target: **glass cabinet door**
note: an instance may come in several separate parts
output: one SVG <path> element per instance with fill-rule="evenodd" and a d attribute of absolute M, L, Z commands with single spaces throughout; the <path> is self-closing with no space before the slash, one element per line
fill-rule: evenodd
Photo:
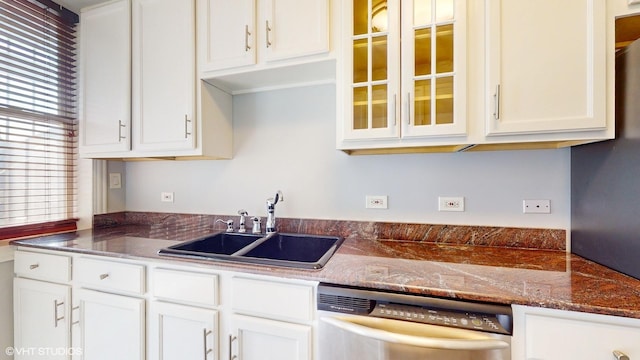
<path fill-rule="evenodd" d="M 347 98 L 351 98 L 352 109 L 348 132 L 351 138 L 399 137 L 399 129 L 397 122 L 399 110 L 397 105 L 399 94 L 399 2 L 383 0 L 353 0 L 352 5 L 352 30 L 350 44 L 352 59 L 351 77 L 346 79 L 350 84 L 350 94 L 346 94 Z"/>
<path fill-rule="evenodd" d="M 402 89 L 404 110 L 402 136 L 451 135 L 466 133 L 465 94 L 466 90 L 465 79 L 466 75 L 465 28 L 465 0 L 403 0 L 402 5 L 402 59 Z"/>
<path fill-rule="evenodd" d="M 344 88 L 346 101 L 344 139 L 399 139 L 407 137 L 421 137 L 466 134 L 465 67 L 466 0 L 351 0 L 345 6 L 346 20 L 352 25 L 346 29 L 351 33 L 345 39 Z"/>

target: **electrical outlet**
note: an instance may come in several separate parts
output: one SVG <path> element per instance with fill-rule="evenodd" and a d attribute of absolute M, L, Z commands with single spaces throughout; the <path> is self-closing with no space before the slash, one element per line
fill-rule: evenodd
<path fill-rule="evenodd" d="M 161 201 L 164 202 L 169 202 L 173 203 L 174 201 L 174 193 L 172 192 L 162 192 L 161 195 Z"/>
<path fill-rule="evenodd" d="M 550 200 L 523 200 L 523 213 L 551 213 Z"/>
<path fill-rule="evenodd" d="M 438 211 L 464 212 L 464 197 L 438 197 Z"/>
<path fill-rule="evenodd" d="M 371 209 L 388 209 L 388 196 L 379 196 L 367 195 L 366 198 L 366 206 L 364 207 Z"/>

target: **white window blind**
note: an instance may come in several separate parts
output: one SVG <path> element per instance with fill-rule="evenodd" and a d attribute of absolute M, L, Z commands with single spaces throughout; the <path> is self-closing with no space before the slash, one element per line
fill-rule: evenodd
<path fill-rule="evenodd" d="M 0 0 L 0 228 L 51 222 L 73 218 L 76 210 L 76 169 L 77 151 L 76 130 L 77 126 L 76 109 L 76 48 L 75 23 L 67 19 L 68 11 L 63 12 L 48 1 L 24 0 Z"/>

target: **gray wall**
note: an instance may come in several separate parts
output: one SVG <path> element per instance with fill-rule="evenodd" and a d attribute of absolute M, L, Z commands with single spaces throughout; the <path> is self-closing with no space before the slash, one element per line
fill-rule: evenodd
<path fill-rule="evenodd" d="M 242 207 L 252 214 L 265 215 L 264 201 L 279 189 L 285 194 L 285 202 L 277 205 L 278 216 L 307 218 L 396 221 L 407 222 L 559 228 L 569 229 L 570 213 L 570 153 L 568 149 L 555 150 L 365 156 L 349 156 L 335 149 L 335 93 L 332 85 L 326 85 L 234 96 L 234 159 L 219 161 L 162 161 L 126 163 L 126 196 L 125 209 L 131 211 L 148 211 L 217 214 L 234 214 Z M 437 212 L 437 196 L 465 196 L 466 211 L 462 213 Z M 522 199 L 551 199 L 552 214 L 522 214 Z M 389 196 L 389 210 L 364 209 L 366 194 Z M 175 192 L 175 203 L 160 203 L 160 194 L 163 190 Z"/>

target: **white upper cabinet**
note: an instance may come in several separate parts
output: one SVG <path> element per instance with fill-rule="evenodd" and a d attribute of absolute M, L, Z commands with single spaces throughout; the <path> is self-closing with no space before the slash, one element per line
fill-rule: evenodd
<path fill-rule="evenodd" d="M 487 0 L 487 42 L 486 135 L 559 132 L 605 129 L 607 125 L 606 108 L 606 56 L 607 52 L 606 31 L 606 2 L 602 0 L 527 1 L 523 0 Z"/>
<path fill-rule="evenodd" d="M 463 0 L 352 0 L 343 2 L 341 37 L 343 43 L 337 69 L 337 148 L 351 154 L 365 154 L 547 148 L 555 148 L 608 139 L 614 137 L 613 104 L 613 32 L 606 0 L 568 0 L 564 1 L 496 0 L 475 1 Z"/>
<path fill-rule="evenodd" d="M 81 55 L 81 75 L 83 92 L 80 121 L 80 151 L 84 153 L 100 153 L 118 151 L 127 151 L 131 149 L 131 70 L 130 61 L 131 57 L 130 34 L 130 3 L 126 0 L 120 0 L 81 11 L 80 41 Z"/>
<path fill-rule="evenodd" d="M 340 99 L 344 99 L 343 113 L 339 115 L 338 148 L 392 146 L 403 146 L 404 139 L 411 139 L 413 145 L 416 138 L 466 135 L 466 0 L 408 0 L 402 1 L 366 0 L 346 1 L 343 10 L 345 25 L 343 55 L 339 69 L 342 76 Z M 386 139 L 392 141 L 359 142 L 348 144 L 352 140 L 371 140 Z"/>
<path fill-rule="evenodd" d="M 249 91 L 257 91 L 274 88 L 292 86 L 320 81 L 335 81 L 335 59 L 330 47 L 331 2 L 327 0 L 197 0 L 198 76 L 232 94 Z"/>
<path fill-rule="evenodd" d="M 133 67 L 134 71 L 133 86 L 134 101 L 133 112 L 133 133 L 137 151 L 157 151 L 194 149 L 196 144 L 196 128 L 195 93 L 196 89 L 195 68 L 195 0 L 133 0 Z"/>
<path fill-rule="evenodd" d="M 261 0 L 260 18 L 257 27 L 259 35 L 261 28 L 264 32 L 263 42 L 258 39 L 258 43 L 264 50 L 264 61 L 273 61 L 328 52 L 329 48 L 329 2 L 325 0 Z"/>
<path fill-rule="evenodd" d="M 215 159 L 232 157 L 232 104 L 230 95 L 196 78 L 196 23 L 195 0 L 119 0 L 83 10 L 81 20 L 82 95 L 83 102 L 80 126 L 80 155 L 89 158 L 170 158 Z"/>
<path fill-rule="evenodd" d="M 206 41 L 199 41 L 201 71 L 209 71 L 255 64 L 256 60 L 256 38 L 255 29 L 256 15 L 255 0 L 199 0 L 198 17 L 199 17 L 198 34 L 200 39 L 206 39 Z"/>

